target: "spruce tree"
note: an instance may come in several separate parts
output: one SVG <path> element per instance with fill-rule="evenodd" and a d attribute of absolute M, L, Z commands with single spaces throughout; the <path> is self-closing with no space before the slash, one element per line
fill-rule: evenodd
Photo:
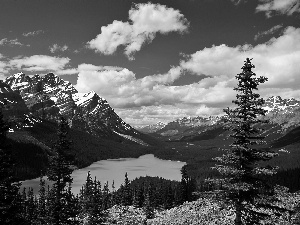
<path fill-rule="evenodd" d="M 37 215 L 36 224 L 40 225 L 45 224 L 46 224 L 48 217 L 46 200 L 47 200 L 46 192 L 45 181 L 41 175 L 40 177 L 38 201 L 37 211 Z"/>
<path fill-rule="evenodd" d="M 258 85 L 267 81 L 267 77 L 256 77 L 256 74 L 251 71 L 254 66 L 249 58 L 247 58 L 242 68 L 243 72 L 236 76 L 239 85 L 233 89 L 238 92 L 236 98 L 233 102 L 237 107 L 224 110 L 227 115 L 226 127 L 231 133 L 230 135 L 234 140 L 229 149 L 223 149 L 227 152 L 221 156 L 215 159 L 223 165 L 216 165 L 215 168 L 223 175 L 222 186 L 226 193 L 225 197 L 233 203 L 234 209 L 236 214 L 235 221 L 235 225 L 248 224 L 256 224 L 267 215 L 263 210 L 270 207 L 267 202 L 263 202 L 264 196 L 272 195 L 272 187 L 267 184 L 261 177 L 261 175 L 271 175 L 276 173 L 276 168 L 269 166 L 262 166 L 261 162 L 270 160 L 277 155 L 273 152 L 261 146 L 266 143 L 263 141 L 264 137 L 260 125 L 269 122 L 263 119 L 266 111 L 262 107 L 265 101 L 254 91 L 258 90 Z"/>
<path fill-rule="evenodd" d="M 153 219 L 154 217 L 154 210 L 153 205 L 151 199 L 151 195 L 152 195 L 151 191 L 152 191 L 151 185 L 148 185 L 146 188 L 145 193 L 146 191 L 145 196 L 144 207 L 144 211 L 146 219 Z"/>
<path fill-rule="evenodd" d="M 50 210 L 52 223 L 56 225 L 67 224 L 69 223 L 68 219 L 69 217 L 68 213 L 71 209 L 68 209 L 67 194 L 68 187 L 67 185 L 72 183 L 72 179 L 71 174 L 73 170 L 72 165 L 72 157 L 70 153 L 70 146 L 71 142 L 67 138 L 67 134 L 69 129 L 68 122 L 62 117 L 61 117 L 58 130 L 58 140 L 54 146 L 54 154 L 51 158 L 49 168 L 47 172 L 48 179 L 54 182 L 52 188 L 50 195 L 52 196 L 52 200 L 50 204 Z"/>
<path fill-rule="evenodd" d="M 123 187 L 121 193 L 122 191 L 122 205 L 127 206 L 132 205 L 132 193 L 130 185 L 130 182 L 128 178 L 127 171 L 125 174 L 125 178 Z"/>
<path fill-rule="evenodd" d="M 12 158 L 12 152 L 11 148 L 7 142 L 7 138 L 6 136 L 9 129 L 9 125 L 4 121 L 2 111 L 2 106 L 0 106 L 0 223 L 1 225 L 10 224 L 8 225 L 14 224 L 18 224 L 22 220 L 21 215 L 21 197 L 18 192 L 19 191 L 20 183 L 15 183 L 14 176 L 14 162 Z"/>

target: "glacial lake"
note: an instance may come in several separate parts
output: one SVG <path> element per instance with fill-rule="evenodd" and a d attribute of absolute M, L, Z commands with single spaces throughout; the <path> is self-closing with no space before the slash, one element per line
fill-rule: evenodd
<path fill-rule="evenodd" d="M 156 177 L 156 176 L 171 180 L 175 180 L 180 181 L 181 177 L 180 169 L 187 163 L 183 162 L 175 161 L 158 159 L 151 154 L 147 154 L 142 156 L 138 158 L 125 158 L 115 159 L 101 160 L 96 162 L 85 168 L 80 169 L 73 171 L 72 175 L 73 179 L 72 187 L 72 191 L 74 194 L 78 194 L 83 184 L 85 183 L 88 171 L 90 171 L 92 179 L 96 178 L 101 181 L 102 187 L 104 183 L 108 182 L 110 190 L 114 180 L 116 191 L 124 181 L 125 177 L 125 173 L 127 172 L 129 180 L 132 180 L 138 177 L 143 176 L 151 176 Z M 24 186 L 28 192 L 29 187 L 33 188 L 35 194 L 37 194 L 39 189 L 39 178 L 35 179 L 23 181 L 22 182 L 21 192 Z"/>

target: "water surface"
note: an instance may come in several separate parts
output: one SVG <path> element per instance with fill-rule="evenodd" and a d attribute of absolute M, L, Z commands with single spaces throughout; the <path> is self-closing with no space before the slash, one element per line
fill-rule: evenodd
<path fill-rule="evenodd" d="M 87 175 L 88 171 L 90 171 L 92 178 L 96 176 L 97 180 L 100 180 L 102 184 L 108 181 L 110 189 L 113 182 L 114 181 L 117 190 L 124 181 L 126 171 L 128 174 L 128 178 L 131 180 L 141 176 L 156 176 L 171 180 L 175 180 L 179 181 L 181 178 L 180 169 L 187 163 L 183 162 L 166 160 L 159 159 L 155 157 L 151 154 L 147 154 L 142 156 L 138 158 L 125 158 L 115 159 L 101 160 L 96 162 L 85 168 L 75 170 L 72 174 L 73 179 L 72 190 L 74 194 L 78 194 L 82 186 L 85 182 Z M 34 189 L 34 193 L 37 193 L 39 188 L 39 178 L 35 179 L 22 181 L 22 188 L 25 187 L 28 189 L 28 187 L 32 187 Z"/>

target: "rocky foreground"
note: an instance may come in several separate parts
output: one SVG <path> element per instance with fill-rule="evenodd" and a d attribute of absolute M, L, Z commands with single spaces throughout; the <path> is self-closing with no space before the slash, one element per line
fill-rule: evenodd
<path fill-rule="evenodd" d="M 167 210 L 160 211 L 156 210 L 153 219 L 146 219 L 145 214 L 143 209 L 132 207 L 134 206 L 122 206 L 116 205 L 108 210 L 108 219 L 107 224 L 138 225 L 148 224 L 149 225 L 181 225 L 185 224 L 190 225 L 225 225 L 234 224 L 235 214 L 233 208 L 223 203 L 216 198 L 212 198 L 207 196 L 202 196 L 197 201 L 187 202 L 180 206 Z M 297 212 L 297 207 L 299 207 L 300 199 L 300 193 L 288 193 L 285 188 L 280 188 L 277 192 L 276 196 L 279 201 L 275 204 L 281 208 L 285 208 L 291 211 L 285 213 L 281 216 L 276 216 L 275 213 L 270 211 L 266 212 L 270 215 L 269 219 L 261 221 L 260 224 L 278 224 L 283 225 L 300 224 L 300 214 L 299 209 Z"/>

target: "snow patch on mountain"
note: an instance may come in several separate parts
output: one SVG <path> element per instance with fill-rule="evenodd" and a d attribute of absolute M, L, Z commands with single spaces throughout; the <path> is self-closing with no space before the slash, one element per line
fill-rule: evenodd
<path fill-rule="evenodd" d="M 123 121 L 115 112 L 104 98 L 102 98 L 93 91 L 86 93 L 79 93 L 70 82 L 65 81 L 52 73 L 49 73 L 43 76 L 37 75 L 28 76 L 23 73 L 18 73 L 6 78 L 1 86 L 1 92 L 13 92 L 20 96 L 19 98 L 24 102 L 29 110 L 34 116 L 46 119 L 56 120 L 61 116 L 67 117 L 74 129 L 78 129 L 85 130 L 90 133 L 97 136 L 109 136 L 116 132 L 125 139 L 138 134 L 131 126 Z M 13 99 L 3 99 L 4 102 L 13 101 Z M 138 143 L 142 143 L 141 141 L 137 141 Z"/>
<path fill-rule="evenodd" d="M 125 138 L 129 140 L 145 146 L 149 146 L 148 144 L 137 138 L 133 137 L 129 135 L 122 134 L 115 131 L 113 132 L 117 134 L 120 136 Z"/>

